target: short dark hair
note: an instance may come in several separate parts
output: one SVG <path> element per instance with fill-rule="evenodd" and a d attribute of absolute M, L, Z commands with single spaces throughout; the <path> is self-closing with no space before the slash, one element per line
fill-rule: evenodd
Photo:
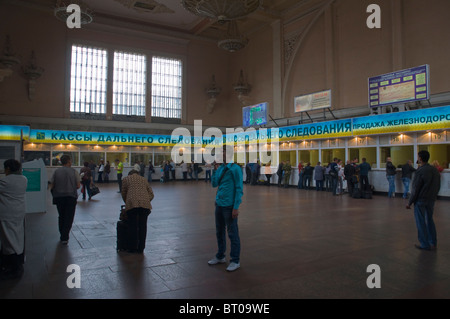
<path fill-rule="evenodd" d="M 89 162 L 85 161 L 84 164 L 85 167 L 88 167 L 89 166 Z"/>
<path fill-rule="evenodd" d="M 60 160 L 62 164 L 62 165 L 66 165 L 71 159 L 72 158 L 68 155 L 62 155 L 60 159 Z"/>
<path fill-rule="evenodd" d="M 420 151 L 419 150 L 418 157 L 420 157 L 422 161 L 423 162 L 427 163 L 428 162 L 430 157 L 430 153 L 428 151 L 424 150 Z"/>
<path fill-rule="evenodd" d="M 129 175 L 138 174 L 140 173 L 136 170 L 132 169 L 128 174 Z"/>
<path fill-rule="evenodd" d="M 9 159 L 4 162 L 4 170 L 9 169 L 11 173 L 17 173 L 21 171 L 22 166 L 20 162 L 14 159 Z"/>

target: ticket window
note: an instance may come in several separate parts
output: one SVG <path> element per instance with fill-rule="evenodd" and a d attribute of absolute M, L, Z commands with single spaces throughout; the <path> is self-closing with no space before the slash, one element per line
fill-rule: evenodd
<path fill-rule="evenodd" d="M 414 146 L 398 146 L 384 147 L 380 147 L 380 168 L 386 168 L 386 160 L 389 156 L 391 158 L 392 162 L 395 166 L 402 165 L 408 162 L 408 160 L 414 161 L 415 156 L 414 153 Z"/>
<path fill-rule="evenodd" d="M 156 166 L 163 166 L 163 165 L 166 161 L 170 161 L 171 159 L 171 154 L 169 153 L 170 154 L 159 153 L 155 153 L 154 156 L 154 161 L 153 165 Z"/>
<path fill-rule="evenodd" d="M 418 148 L 419 151 L 424 150 L 428 151 L 430 153 L 430 157 L 429 162 L 431 164 L 436 163 L 444 169 L 446 169 L 450 168 L 450 144 L 433 144 L 431 145 L 419 145 Z"/>
<path fill-rule="evenodd" d="M 370 164 L 372 168 L 378 168 L 376 152 L 376 147 L 368 147 L 364 148 L 353 148 L 349 149 L 348 155 L 348 159 L 353 161 L 356 158 L 358 163 L 361 163 L 363 158 L 365 158 L 366 162 Z M 384 161 L 386 158 L 385 156 Z"/>
<path fill-rule="evenodd" d="M 322 164 L 326 165 L 334 161 L 334 158 L 337 158 L 343 161 L 344 163 L 345 159 L 345 149 L 341 148 L 343 149 L 325 149 L 321 151 Z M 317 162 L 313 163 L 316 164 Z"/>
<path fill-rule="evenodd" d="M 80 164 L 84 166 L 84 162 L 93 163 L 97 165 L 98 166 L 100 162 L 100 160 L 103 160 L 105 156 L 105 153 L 101 152 L 81 152 L 80 155 Z"/>
<path fill-rule="evenodd" d="M 110 152 L 112 153 L 107 153 L 106 158 L 106 160 L 110 162 L 111 167 L 115 167 L 115 160 L 117 159 L 121 162 L 122 162 L 124 166 L 129 166 L 129 160 L 128 162 L 129 153 L 127 152 L 115 152 L 117 153 Z"/>
<path fill-rule="evenodd" d="M 307 163 L 309 163 L 314 166 L 316 165 L 319 160 L 319 151 L 317 150 L 302 150 L 298 152 L 299 158 L 299 162 L 300 160 L 303 164 L 303 166 L 306 166 Z"/>

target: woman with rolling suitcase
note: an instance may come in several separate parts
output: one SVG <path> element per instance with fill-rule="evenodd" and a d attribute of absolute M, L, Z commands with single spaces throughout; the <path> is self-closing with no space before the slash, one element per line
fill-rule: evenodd
<path fill-rule="evenodd" d="M 148 216 L 151 212 L 152 207 L 150 202 L 153 200 L 154 196 L 152 189 L 149 185 L 147 179 L 139 175 L 139 172 L 135 170 L 131 170 L 127 177 L 122 180 L 122 197 L 125 203 L 124 216 L 126 220 L 127 227 L 127 251 L 133 253 L 143 253 L 147 234 L 147 220 Z"/>

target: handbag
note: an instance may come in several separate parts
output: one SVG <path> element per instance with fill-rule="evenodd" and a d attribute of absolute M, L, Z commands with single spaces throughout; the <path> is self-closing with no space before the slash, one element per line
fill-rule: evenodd
<path fill-rule="evenodd" d="M 119 220 L 124 221 L 128 220 L 127 219 L 127 216 L 125 208 L 127 206 L 123 205 L 121 207 L 119 218 Z"/>
<path fill-rule="evenodd" d="M 100 192 L 99 188 L 95 185 L 92 185 L 91 190 L 91 197 L 96 195 L 100 193 Z"/>

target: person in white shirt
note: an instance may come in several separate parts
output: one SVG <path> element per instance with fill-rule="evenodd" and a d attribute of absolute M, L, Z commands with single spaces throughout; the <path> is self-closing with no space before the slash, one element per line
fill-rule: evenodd
<path fill-rule="evenodd" d="M 19 278 L 23 273 L 23 268 L 25 244 L 25 227 L 24 222 L 26 210 L 26 202 L 25 198 L 28 181 L 26 177 L 22 175 L 22 170 L 21 163 L 14 159 L 9 159 L 4 162 L 4 167 L 6 176 L 0 179 L 0 236 L 2 259 L 2 267 L 0 270 L 0 279 L 10 279 Z"/>

